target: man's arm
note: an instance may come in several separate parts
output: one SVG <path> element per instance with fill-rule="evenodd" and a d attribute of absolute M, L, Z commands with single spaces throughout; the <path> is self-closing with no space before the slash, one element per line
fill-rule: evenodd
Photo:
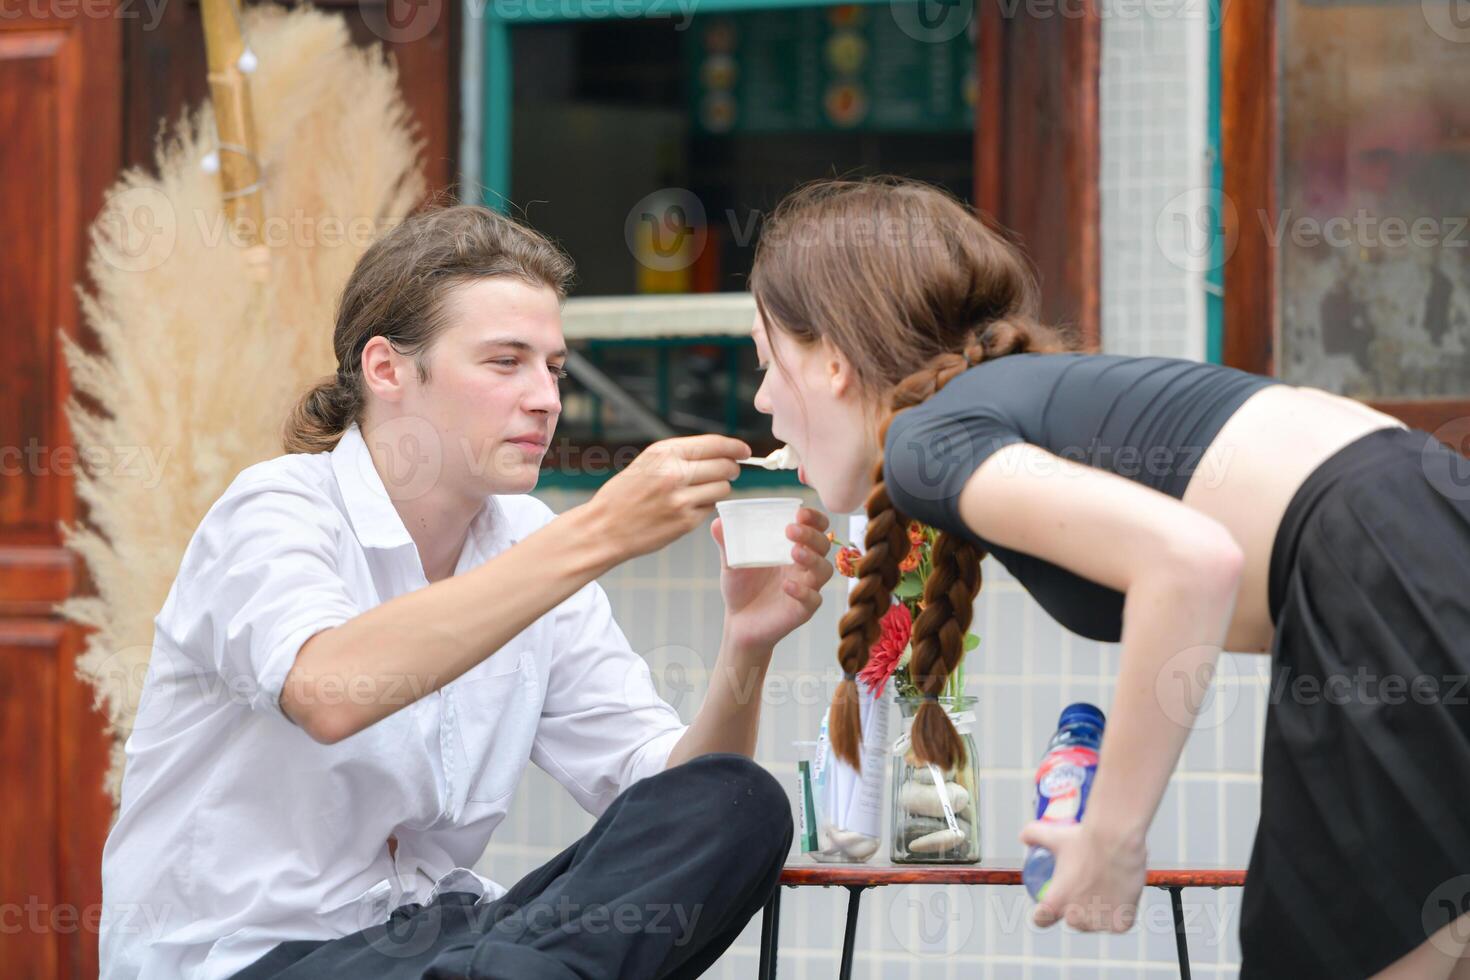
<path fill-rule="evenodd" d="M 598 491 L 591 501 L 555 519 L 513 547 L 475 569 L 387 601 L 338 626 L 321 631 L 303 643 L 286 678 L 279 702 L 283 712 L 320 742 L 330 743 L 346 738 L 454 680 L 505 645 L 529 625 L 622 561 L 658 549 L 693 529 L 731 490 L 729 481 L 740 469 L 734 460 L 750 453 L 746 443 L 722 435 L 671 438 L 652 445 Z"/>
<path fill-rule="evenodd" d="M 331 744 L 358 732 L 450 682 L 490 656 L 538 619 L 621 560 L 599 532 L 603 516 L 591 504 L 568 511 L 519 543 L 475 569 L 394 598 L 364 612 L 342 625 L 317 633 L 302 646 L 282 688 L 280 703 L 285 714 L 320 742 Z"/>

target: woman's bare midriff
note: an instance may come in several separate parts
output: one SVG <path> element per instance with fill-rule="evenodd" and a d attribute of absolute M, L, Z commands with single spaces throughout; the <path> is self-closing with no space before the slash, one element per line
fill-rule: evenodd
<path fill-rule="evenodd" d="M 1224 424 L 1193 474 L 1183 496 L 1183 503 L 1220 521 L 1229 530 L 1245 554 L 1245 564 L 1234 614 L 1225 641 L 1225 650 L 1240 652 L 1269 652 L 1274 631 L 1269 612 L 1268 585 L 1271 553 L 1277 531 L 1291 498 L 1313 470 L 1337 450 L 1370 431 L 1404 425 L 1399 420 L 1352 399 L 1315 389 L 1282 384 L 1265 387 L 1248 398 Z"/>

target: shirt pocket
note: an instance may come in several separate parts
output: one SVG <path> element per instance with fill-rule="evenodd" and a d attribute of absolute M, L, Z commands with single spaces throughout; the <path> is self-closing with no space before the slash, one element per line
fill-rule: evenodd
<path fill-rule="evenodd" d="M 513 792 L 529 759 L 539 717 L 533 659 L 523 645 L 500 650 L 457 680 L 453 686 L 453 733 L 458 744 L 465 801 L 479 803 L 497 802 Z"/>

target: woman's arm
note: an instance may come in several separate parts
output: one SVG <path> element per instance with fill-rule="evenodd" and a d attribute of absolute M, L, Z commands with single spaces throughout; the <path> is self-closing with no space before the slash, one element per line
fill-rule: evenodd
<path fill-rule="evenodd" d="M 765 681 L 773 648 L 748 646 L 732 638 L 727 628 L 723 635 L 708 690 L 689 728 L 672 749 L 664 767 L 671 768 L 704 754 L 715 752 L 735 753 L 751 757 L 755 754 Z"/>
<path fill-rule="evenodd" d="M 1139 849 L 1187 738 L 1232 617 L 1243 561 L 1242 551 L 1223 525 L 1164 494 L 1112 473 L 1065 460 L 1031 444 L 1017 443 L 998 450 L 968 479 L 960 499 L 960 516 L 977 535 L 996 544 L 1039 557 L 1125 594 L 1120 672 L 1088 807 L 1088 823 L 1091 833 Z"/>
<path fill-rule="evenodd" d="M 756 748 L 766 675 L 776 644 L 810 620 L 822 602 L 821 590 L 834 574 L 832 564 L 826 557 L 831 545 L 825 535 L 830 523 L 826 515 L 808 506 L 798 509 L 797 523 L 786 527 L 787 538 L 792 541 L 792 564 L 765 568 L 730 568 L 725 556 L 722 520 L 716 519 L 710 531 L 721 552 L 721 589 L 726 608 L 719 653 L 707 694 L 688 730 L 672 750 L 665 766 L 672 767 L 706 753 L 727 752 L 753 756 Z"/>

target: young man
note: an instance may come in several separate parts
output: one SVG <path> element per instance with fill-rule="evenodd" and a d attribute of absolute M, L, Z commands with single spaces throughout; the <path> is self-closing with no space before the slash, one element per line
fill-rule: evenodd
<path fill-rule="evenodd" d="M 769 895 L 788 850 L 792 825 L 784 792 L 753 762 L 762 682 L 775 643 L 812 616 L 829 575 L 825 516 L 805 508 L 788 530 L 796 563 L 776 569 L 722 569 L 724 631 L 708 697 L 688 727 L 655 692 L 647 668 L 618 629 L 596 577 L 629 558 L 656 550 L 705 521 L 750 449 L 739 440 L 705 435 L 655 444 L 586 503 L 558 516 L 529 496 L 560 411 L 557 383 L 566 357 L 559 318 L 571 263 L 544 238 L 485 208 L 453 207 L 413 216 L 364 254 L 343 293 L 334 335 L 338 374 L 307 393 L 286 426 L 285 455 L 245 469 L 202 519 L 160 615 L 145 689 L 128 750 L 120 816 L 104 848 L 103 978 L 475 977 L 479 978 L 694 977 L 716 960 Z M 506 813 L 527 762 L 543 767 L 598 819 L 589 834 L 508 890 L 470 870 Z"/>

